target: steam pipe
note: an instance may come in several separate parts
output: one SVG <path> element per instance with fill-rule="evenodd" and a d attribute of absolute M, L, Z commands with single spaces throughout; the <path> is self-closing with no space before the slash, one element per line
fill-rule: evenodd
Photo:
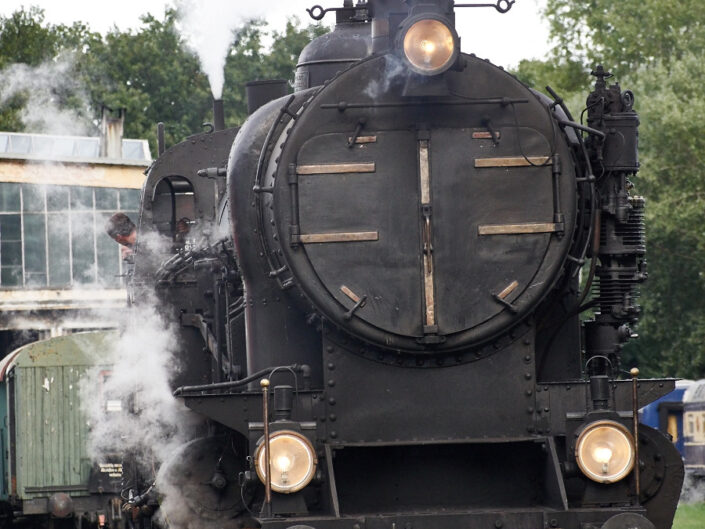
<path fill-rule="evenodd" d="M 224 321 L 227 310 L 224 306 L 224 282 L 223 278 L 216 275 L 214 279 L 213 286 L 215 294 L 214 305 L 214 319 L 215 331 L 216 351 L 214 351 L 217 355 L 217 373 L 216 378 L 218 383 L 223 382 L 223 353 L 225 337 Z"/>
<path fill-rule="evenodd" d="M 214 99 L 213 102 L 214 128 L 215 131 L 220 131 L 225 129 L 223 99 Z"/>
<path fill-rule="evenodd" d="M 173 393 L 174 396 L 179 396 L 185 393 L 224 389 L 230 389 L 245 385 L 268 375 L 275 369 L 291 369 L 295 371 L 303 373 L 304 379 L 310 378 L 310 366 L 306 365 L 293 364 L 288 366 L 268 367 L 260 370 L 242 379 L 234 381 L 200 385 L 192 386 L 183 386 L 176 389 Z"/>

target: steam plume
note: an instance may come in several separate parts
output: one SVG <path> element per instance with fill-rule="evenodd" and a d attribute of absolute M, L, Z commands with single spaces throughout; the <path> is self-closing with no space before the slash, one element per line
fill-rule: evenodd
<path fill-rule="evenodd" d="M 93 458 L 97 460 L 112 454 L 133 454 L 144 463 L 160 464 L 177 447 L 185 442 L 193 418 L 173 396 L 169 383 L 178 368 L 173 355 L 175 348 L 173 328 L 151 306 L 132 307 L 123 325 L 124 329 L 110 351 L 111 374 L 101 388 L 95 388 L 91 383 L 82 386 L 82 402 L 89 407 L 86 411 L 91 425 L 89 447 Z M 106 414 L 104 407 L 106 396 L 109 400 L 122 402 L 122 412 Z M 95 392 L 100 389 L 104 398 L 97 398 Z M 94 383 L 99 377 L 86 377 Z M 129 403 L 133 403 L 134 410 L 128 411 Z"/>
<path fill-rule="evenodd" d="M 284 10 L 293 10 L 290 0 L 267 0 L 263 2 L 253 2 L 225 0 L 178 0 L 176 4 L 180 22 L 180 29 L 186 41 L 199 58 L 202 68 L 208 77 L 214 99 L 221 99 L 224 82 L 224 65 L 236 30 L 249 20 L 262 17 L 272 12 Z"/>
<path fill-rule="evenodd" d="M 88 373 L 81 387 L 81 401 L 91 428 L 88 442 L 89 454 L 93 460 L 99 461 L 112 456 L 128 456 L 138 463 L 145 478 L 153 481 L 160 466 L 176 449 L 194 436 L 194 430 L 202 421 L 172 396 L 171 382 L 181 369 L 175 354 L 177 350 L 175 323 L 164 318 L 157 309 L 159 305 L 153 293 L 142 291 L 140 304 L 123 313 L 121 321 L 117 322 L 122 331 L 99 364 L 111 364 L 110 376 L 101 384 L 95 384 L 100 378 L 97 372 Z M 169 245 L 169 241 L 154 235 L 141 236 L 140 246 L 150 253 L 158 255 Z M 121 402 L 121 411 L 106 411 L 106 402 Z"/>
<path fill-rule="evenodd" d="M 234 36 L 234 31 L 242 21 L 239 8 L 234 7 L 233 3 L 226 0 L 180 0 L 177 4 L 182 32 L 188 44 L 198 56 L 202 67 L 208 78 L 214 99 L 221 99 L 224 82 L 224 66 L 227 55 Z"/>
<path fill-rule="evenodd" d="M 67 54 L 54 61 L 48 61 L 37 66 L 30 66 L 26 64 L 12 64 L 0 71 L 1 82 L 0 87 L 0 105 L 5 105 L 14 97 L 26 97 L 27 101 L 21 112 L 21 118 L 28 132 L 65 135 L 86 135 L 90 129 L 89 121 L 76 111 L 66 107 L 61 95 L 70 95 L 79 99 L 81 108 L 87 109 L 90 107 L 87 96 L 76 79 L 73 56 Z"/>

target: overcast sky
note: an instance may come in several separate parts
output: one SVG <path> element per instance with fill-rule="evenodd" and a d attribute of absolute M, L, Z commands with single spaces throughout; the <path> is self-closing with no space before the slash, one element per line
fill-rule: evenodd
<path fill-rule="evenodd" d="M 541 20 L 540 11 L 546 0 L 518 0 L 509 13 L 502 15 L 489 8 L 457 8 L 457 27 L 462 40 L 462 50 L 486 58 L 497 64 L 507 67 L 516 65 L 522 58 L 543 58 L 548 51 L 548 26 Z M 80 20 L 88 23 L 93 30 L 104 32 L 115 25 L 122 29 L 139 27 L 139 15 L 149 12 L 161 19 L 166 6 L 174 3 L 170 0 L 0 0 L 0 15 L 7 16 L 22 6 L 37 5 L 45 10 L 47 20 L 54 23 L 69 23 Z M 341 0 L 231 0 L 232 10 L 243 11 L 243 15 L 255 14 L 266 18 L 275 29 L 283 27 L 287 18 L 297 14 L 302 21 L 309 21 L 305 8 L 317 4 L 327 7 L 336 7 L 343 4 Z M 332 23 L 334 16 L 329 14 L 324 21 Z"/>

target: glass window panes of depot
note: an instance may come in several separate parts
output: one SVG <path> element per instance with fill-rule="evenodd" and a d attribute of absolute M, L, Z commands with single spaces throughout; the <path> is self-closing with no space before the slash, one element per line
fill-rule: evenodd
<path fill-rule="evenodd" d="M 0 183 L 0 288 L 64 288 L 74 286 L 103 287 L 120 287 L 123 265 L 118 244 L 105 233 L 106 220 L 115 212 L 122 211 L 136 221 L 140 190 L 127 189 Z"/>

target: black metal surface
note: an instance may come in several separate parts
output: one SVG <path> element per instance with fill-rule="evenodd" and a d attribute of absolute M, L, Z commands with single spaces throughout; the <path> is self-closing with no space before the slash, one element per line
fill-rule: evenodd
<path fill-rule="evenodd" d="M 215 131 L 221 131 L 225 129 L 225 119 L 224 114 L 223 99 L 213 99 L 213 117 L 214 121 L 213 125 Z"/>
<path fill-rule="evenodd" d="M 288 81 L 284 79 L 273 79 L 271 80 L 265 80 L 251 81 L 246 83 L 246 91 L 248 114 L 252 114 L 263 105 L 271 101 L 285 96 L 288 91 Z"/>
<path fill-rule="evenodd" d="M 640 514 L 630 513 L 621 513 L 609 519 L 600 529 L 656 529 L 656 526 L 649 520 Z M 667 527 L 665 524 L 658 527 Z"/>
<path fill-rule="evenodd" d="M 219 188 L 225 186 L 213 179 L 197 176 L 202 168 L 223 166 L 237 129 L 229 129 L 217 132 L 195 135 L 167 150 L 149 169 L 142 196 L 142 206 L 138 223 L 138 236 L 134 273 L 131 285 L 133 301 L 138 304 L 150 299 L 152 284 L 166 262 L 183 264 L 164 276 L 170 279 L 157 285 L 157 294 L 161 302 L 160 309 L 167 320 L 180 320 L 182 314 L 199 314 L 213 338 L 220 334 L 222 344 L 205 338 L 201 328 L 179 327 L 177 358 L 182 366 L 173 382 L 175 386 L 204 383 L 209 380 L 211 372 L 224 372 L 216 366 L 226 351 L 223 333 L 223 310 L 217 315 L 221 321 L 216 324 L 212 268 L 206 267 L 197 272 L 194 261 L 184 249 L 188 246 L 214 242 L 213 230 L 217 217 L 217 198 Z M 191 223 L 185 240 L 176 231 L 177 221 L 186 218 Z M 163 182 L 169 182 L 167 188 L 174 191 L 164 195 L 158 193 Z M 211 357 L 216 365 L 211 370 Z M 210 291 L 211 297 L 203 296 Z"/>
<path fill-rule="evenodd" d="M 347 7 L 338 11 L 336 25 L 333 31 L 315 39 L 303 49 L 298 59 L 295 75 L 295 92 L 318 86 L 332 78 L 340 71 L 344 70 L 371 53 L 371 44 L 370 25 L 365 5 L 357 9 Z"/>
<path fill-rule="evenodd" d="M 514 442 L 493 445 L 489 444 L 466 445 L 462 444 L 410 446 L 401 448 L 393 446 L 381 447 L 349 447 L 335 452 L 334 464 L 342 516 L 373 512 L 426 512 L 436 510 L 440 507 L 447 510 L 477 509 L 489 506 L 499 509 L 510 509 L 531 506 L 545 506 L 547 501 L 542 484 L 546 478 L 543 467 L 546 454 L 538 442 Z M 377 479 L 371 480 L 359 472 L 360 468 L 374 469 Z M 510 482 L 500 477 L 513 472 L 516 478 Z M 456 485 L 463 482 L 462 488 Z"/>
<path fill-rule="evenodd" d="M 291 98 L 276 100 L 259 109 L 244 125 L 233 144 L 228 163 L 228 187 L 233 241 L 236 246 L 242 278 L 247 295 L 245 309 L 248 372 L 252 373 L 271 366 L 304 363 L 313 367 L 312 379 L 315 387 L 321 387 L 321 371 L 319 357 L 320 337 L 314 328 L 307 324 L 306 313 L 295 309 L 292 305 L 295 301 L 285 295 L 282 286 L 289 276 L 276 249 L 267 245 L 262 232 L 269 223 L 269 215 L 265 216 L 266 206 L 252 207 L 266 201 L 269 197 L 252 189 L 259 184 L 257 174 L 265 171 L 263 160 L 267 159 L 271 147 L 266 140 L 276 137 L 274 129 L 280 134 L 292 117 L 285 112 L 295 113 L 311 92 L 300 92 Z M 297 361 L 288 362 L 289 357 Z M 278 384 L 278 378 L 271 383 Z M 284 373 L 276 377 L 286 377 Z M 260 153 L 264 149 L 267 155 Z"/>
<path fill-rule="evenodd" d="M 533 415 L 527 411 L 534 408 L 534 364 L 525 360 L 526 353 L 531 351 L 533 342 L 529 339 L 518 340 L 481 361 L 458 366 L 452 361 L 449 367 L 433 369 L 412 369 L 379 363 L 348 351 L 346 346 L 324 339 L 326 372 L 325 380 L 329 419 L 325 424 L 328 440 L 330 444 L 416 442 L 421 443 L 490 438 L 501 439 L 530 436 L 533 432 Z M 365 392 L 357 391 L 361 380 L 365 381 Z M 432 413 L 423 412 L 433 402 Z M 488 410 L 486 402 L 492 402 L 492 413 Z"/>
<path fill-rule="evenodd" d="M 552 287 L 570 244 L 570 238 L 547 234 L 479 236 L 479 225 L 554 221 L 552 174 L 550 166 L 519 168 L 475 168 L 475 158 L 549 156 L 560 151 L 563 162 L 560 191 L 567 233 L 572 233 L 575 217 L 575 173 L 565 142 L 558 139 L 546 108 L 525 88 L 507 74 L 482 61 L 467 56 L 465 72 L 447 72 L 448 83 L 460 106 L 417 104 L 398 113 L 394 105 L 406 103 L 397 93 L 401 79 L 388 79 L 391 58 L 385 56 L 362 61 L 353 71 L 341 74 L 315 96 L 295 124 L 284 145 L 276 176 L 261 186 L 274 189 L 275 227 L 271 247 L 284 240 L 281 251 L 303 290 L 325 316 L 368 341 L 396 349 L 422 350 L 417 340 L 423 333 L 423 284 L 420 265 L 420 215 L 417 158 L 418 144 L 415 130 L 429 130 L 431 191 L 434 220 L 433 239 L 439 335 L 443 338 L 435 350 L 451 350 L 486 340 L 521 320 Z M 379 231 L 379 241 L 341 244 L 297 245 L 290 235 L 290 225 L 301 232 Z M 296 187 L 291 187 L 285 173 L 293 162 L 300 165 L 375 162 L 375 171 L 367 174 L 299 175 Z M 352 303 L 340 290 L 343 284 L 369 299 L 348 322 L 344 318 Z M 350 150 L 346 142 L 364 117 L 364 134 L 376 136 L 376 141 Z M 505 138 L 500 144 L 472 139 L 473 132 L 485 130 L 488 119 Z M 516 280 L 520 287 L 510 296 L 514 314 L 492 296 Z M 360 97 L 369 99 L 374 108 L 359 106 L 343 113 L 324 109 Z M 395 197 L 381 207 L 369 207 L 382 197 Z M 523 98 L 527 104 L 496 104 Z M 470 101 L 481 103 L 465 107 L 461 104 Z"/>
<path fill-rule="evenodd" d="M 683 463 L 679 453 L 671 441 L 659 432 L 645 425 L 640 425 L 639 431 L 640 453 L 640 459 L 643 463 L 643 469 L 641 473 L 641 493 L 640 502 L 646 507 L 649 520 L 658 528 L 671 526 L 680 495 L 684 477 Z"/>
<path fill-rule="evenodd" d="M 251 424 L 259 423 L 261 430 L 262 420 L 262 399 L 261 392 L 245 392 L 247 393 L 225 394 L 209 393 L 197 395 L 187 395 L 183 397 L 185 405 L 192 410 L 244 435 L 248 434 Z M 296 392 L 292 414 L 292 420 L 300 422 L 305 422 L 319 420 L 318 424 L 314 423 L 320 432 L 319 438 L 324 438 L 324 426 L 326 415 L 324 398 L 320 392 L 304 391 Z"/>
<path fill-rule="evenodd" d="M 246 505 L 251 499 L 251 490 L 241 492 L 238 476 L 245 468 L 244 461 L 238 457 L 237 451 L 242 443 L 231 435 L 224 435 L 215 437 L 195 439 L 178 450 L 161 468 L 157 478 L 157 485 L 167 486 L 164 490 L 177 495 L 183 500 L 183 504 L 166 512 L 171 524 L 178 526 L 187 525 L 195 517 L 199 518 L 203 527 L 220 528 L 239 514 L 246 511 Z"/>
<path fill-rule="evenodd" d="M 540 509 L 493 509 L 453 513 L 379 514 L 363 514 L 336 518 L 330 517 L 303 517 L 296 520 L 298 527 L 321 529 L 390 529 L 401 528 L 424 529 L 441 529 L 449 527 L 460 527 L 472 529 L 510 528 L 531 529 L 538 527 L 581 529 L 601 529 L 602 524 L 612 517 L 623 513 L 624 509 L 616 507 L 599 509 L 586 509 L 566 511 L 559 511 Z M 264 520 L 263 527 L 270 529 L 285 529 L 292 526 L 292 519 L 279 519 Z M 645 512 L 641 509 L 638 514 Z"/>
<path fill-rule="evenodd" d="M 608 86 L 606 80 L 612 76 L 599 65 L 592 74 L 596 77 L 595 88 L 587 99 L 588 125 L 603 132 L 603 137 L 592 136 L 586 141 L 593 164 L 602 170 L 597 185 L 600 192 L 600 223 L 599 244 L 595 251 L 600 260 L 596 270 L 595 303 L 598 307 L 594 320 L 586 324 L 586 354 L 588 358 L 599 357 L 604 359 L 592 364 L 591 370 L 596 373 L 619 370 L 619 351 L 633 335 L 629 325 L 637 321 L 641 310 L 636 301 L 639 294 L 638 287 L 647 277 L 645 255 L 644 224 L 644 198 L 629 195 L 630 183 L 639 167 L 637 146 L 639 118 L 633 109 L 634 95 L 628 91 L 622 92 L 618 83 Z"/>

